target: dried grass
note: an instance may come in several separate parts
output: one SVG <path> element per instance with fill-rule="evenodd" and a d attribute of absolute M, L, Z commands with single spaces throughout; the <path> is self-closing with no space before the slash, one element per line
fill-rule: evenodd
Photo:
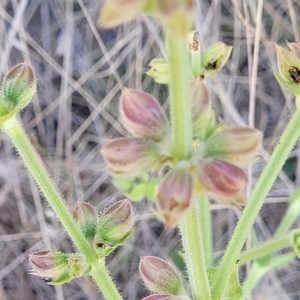
<path fill-rule="evenodd" d="M 122 85 L 134 88 L 142 88 L 160 98 L 167 110 L 167 91 L 165 87 L 154 83 L 144 74 L 147 65 L 153 57 L 165 56 L 165 48 L 160 27 L 150 18 L 143 16 L 121 27 L 111 30 L 101 30 L 95 26 L 101 4 L 100 0 L 46 0 L 42 1 L 24 0 L 2 0 L 0 4 L 0 47 L 1 51 L 0 72 L 3 76 L 11 66 L 25 60 L 31 64 L 36 71 L 39 88 L 32 105 L 23 112 L 21 117 L 25 127 L 63 194 L 69 207 L 73 209 L 77 201 L 88 201 L 100 209 L 123 196 L 112 186 L 110 177 L 103 171 L 104 163 L 99 153 L 101 146 L 110 138 L 128 134 L 119 122 L 118 109 L 118 99 Z M 273 75 L 276 66 L 273 42 L 299 41 L 299 29 L 297 22 L 300 8 L 296 1 L 275 1 L 197 0 L 197 18 L 196 27 L 200 30 L 203 48 L 217 41 L 223 41 L 234 46 L 232 57 L 219 77 L 209 81 L 215 108 L 223 120 L 231 126 L 249 124 L 262 130 L 265 134 L 263 159 L 250 170 L 253 186 L 294 107 L 292 96 L 280 88 Z M 37 186 L 28 175 L 17 155 L 5 136 L 1 133 L 0 138 L 0 300 L 71 299 L 102 299 L 90 277 L 75 280 L 63 286 L 54 288 L 38 278 L 28 275 L 27 254 L 40 249 L 72 251 L 73 247 L 53 213 L 40 195 Z M 137 271 L 139 257 L 146 254 L 172 258 L 180 265 L 181 261 L 176 254 L 181 245 L 177 231 L 165 231 L 150 213 L 148 203 L 144 201 L 135 205 L 139 215 L 135 235 L 109 259 L 109 269 L 126 300 L 136 300 L 147 294 Z M 271 236 L 284 212 L 289 195 L 300 182 L 300 166 L 297 162 L 300 154 L 298 148 L 292 152 L 288 163 L 273 188 L 257 220 L 255 227 L 259 240 L 265 240 Z M 255 290 L 253 299 L 300 299 L 299 262 L 295 262 L 283 270 L 269 274 Z M 214 224 L 215 256 L 221 255 L 237 220 L 233 212 L 218 205 L 212 205 Z"/>

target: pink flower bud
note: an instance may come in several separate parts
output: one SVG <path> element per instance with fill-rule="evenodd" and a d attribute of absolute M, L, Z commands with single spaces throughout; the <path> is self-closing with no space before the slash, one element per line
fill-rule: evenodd
<path fill-rule="evenodd" d="M 76 205 L 75 209 L 73 213 L 73 217 L 78 225 L 79 225 L 81 231 L 85 237 L 89 242 L 92 242 L 95 236 L 96 232 L 96 228 L 98 220 L 98 215 L 95 209 L 89 204 L 85 202 L 80 202 Z"/>
<path fill-rule="evenodd" d="M 20 64 L 19 64 L 12 68 L 9 72 L 4 78 L 2 86 L 2 92 L 3 98 L 10 112 L 16 108 L 19 110 L 23 108 L 29 104 L 36 90 L 36 85 L 34 73 L 31 67 L 25 62 Z"/>
<path fill-rule="evenodd" d="M 193 184 L 191 175 L 189 174 L 189 170 L 185 170 L 184 168 L 177 168 L 169 171 L 162 180 L 159 187 L 157 197 L 156 205 L 158 210 L 163 217 L 165 225 L 169 227 L 175 227 L 180 221 L 183 217 L 188 211 L 191 206 L 193 197 Z"/>
<path fill-rule="evenodd" d="M 247 127 L 238 127 L 230 129 L 226 129 L 211 136 L 205 143 L 203 147 L 205 148 L 205 155 L 208 157 L 214 157 L 234 164 L 240 166 L 244 166 L 254 161 L 257 156 L 259 148 L 261 147 L 262 137 L 262 133 L 255 129 Z"/>
<path fill-rule="evenodd" d="M 132 234 L 135 220 L 135 216 L 132 209 L 131 203 L 126 199 L 124 199 L 115 203 L 104 212 L 100 219 L 99 223 L 97 227 L 97 233 L 94 240 L 93 245 L 96 252 L 101 256 L 103 252 L 105 256 L 106 254 L 107 248 L 113 248 L 124 243 L 127 238 Z"/>
<path fill-rule="evenodd" d="M 119 138 L 109 142 L 102 148 L 101 153 L 108 164 L 107 171 L 114 176 L 118 177 L 136 177 L 148 172 L 154 170 L 158 167 L 159 160 L 159 156 L 156 150 L 156 147 L 154 142 L 150 140 L 145 140 L 137 138 Z"/>
<path fill-rule="evenodd" d="M 149 290 L 153 292 L 158 293 L 173 295 L 177 295 L 184 294 L 184 291 L 178 271 L 172 266 L 167 262 L 157 257 L 151 256 L 146 256 L 141 258 L 139 268 L 142 278 L 145 284 Z"/>
<path fill-rule="evenodd" d="M 120 114 L 123 119 L 123 123 L 127 130 L 133 133 L 136 137 L 149 138 L 158 141 L 162 139 L 165 133 L 167 124 L 165 115 L 157 99 L 151 95 L 143 92 L 131 89 L 124 89 L 121 96 L 120 103 Z"/>
<path fill-rule="evenodd" d="M 241 192 L 244 188 L 248 181 L 246 173 L 240 168 L 234 165 L 221 160 L 215 159 L 204 159 L 197 164 L 197 173 L 200 183 L 205 189 L 209 193 L 217 200 L 226 198 L 230 199 L 236 197 L 234 196 L 240 197 Z M 230 200 L 228 204 L 229 205 L 231 204 L 232 200 Z M 223 200 L 222 204 L 226 204 Z"/>
<path fill-rule="evenodd" d="M 143 300 L 192 300 L 187 296 L 178 296 L 162 294 L 155 294 L 148 296 L 142 299 Z"/>
<path fill-rule="evenodd" d="M 73 278 L 86 275 L 89 271 L 90 267 L 84 257 L 80 254 L 67 254 L 59 252 L 42 251 L 38 251 L 33 253 L 29 255 L 29 263 L 31 264 L 32 268 L 31 274 L 37 276 L 42 277 L 48 280 L 51 280 L 50 284 L 54 285 L 61 284 L 71 281 Z"/>

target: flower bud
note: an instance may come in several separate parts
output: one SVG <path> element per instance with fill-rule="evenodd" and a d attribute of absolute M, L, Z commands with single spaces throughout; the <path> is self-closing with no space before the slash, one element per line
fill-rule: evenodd
<path fill-rule="evenodd" d="M 156 169 L 159 164 L 159 155 L 157 152 L 154 141 L 149 140 L 145 140 L 137 138 L 119 138 L 109 142 L 101 149 L 101 153 L 106 161 L 108 165 L 107 170 L 112 176 L 119 177 L 137 177 L 143 174 Z"/>
<path fill-rule="evenodd" d="M 104 212 L 100 219 L 99 223 L 97 227 L 97 233 L 94 240 L 93 245 L 94 249 L 98 255 L 106 255 L 111 252 L 110 249 L 114 249 L 115 247 L 124 243 L 130 236 L 132 234 L 135 220 L 135 216 L 132 209 L 131 203 L 126 199 L 119 201 L 114 204 Z"/>
<path fill-rule="evenodd" d="M 201 140 L 204 140 L 210 133 L 214 129 L 215 125 L 214 115 L 211 106 L 210 96 L 208 90 L 204 81 L 197 77 L 192 83 L 191 88 L 191 99 L 192 117 L 193 133 L 193 137 L 196 137 Z"/>
<path fill-rule="evenodd" d="M 146 74 L 150 76 L 154 79 L 155 82 L 163 84 L 168 84 L 169 82 L 169 72 L 168 61 L 164 59 L 153 59 L 150 63 L 149 65 L 151 68 Z"/>
<path fill-rule="evenodd" d="M 20 64 L 19 64 L 12 68 L 9 72 L 4 78 L 2 86 L 2 95 L 5 102 L 9 111 L 12 111 L 17 108 L 19 110 L 27 106 L 30 102 L 36 90 L 36 86 L 35 77 L 32 68 L 25 62 Z"/>
<path fill-rule="evenodd" d="M 278 68 L 279 73 L 275 74 L 275 76 L 279 82 L 295 95 L 298 96 L 300 95 L 300 62 L 299 51 L 300 47 L 299 44 L 292 43 L 288 43 L 288 49 L 281 47 L 276 45 L 277 62 Z"/>
<path fill-rule="evenodd" d="M 189 174 L 189 170 L 179 167 L 178 168 L 172 169 L 165 175 L 160 184 L 158 188 L 157 198 L 156 205 L 158 210 L 161 214 L 163 218 L 165 225 L 172 228 L 176 226 L 185 215 L 188 211 L 191 206 L 193 198 L 193 184 L 191 175 Z"/>
<path fill-rule="evenodd" d="M 202 57 L 201 64 L 203 71 L 203 76 L 207 78 L 207 77 L 211 77 L 217 74 L 222 67 L 224 66 L 228 59 L 231 53 L 232 49 L 232 48 L 221 42 L 218 42 L 211 46 L 203 53 Z"/>
<path fill-rule="evenodd" d="M 234 165 L 221 160 L 215 159 L 204 159 L 199 161 L 196 167 L 197 174 L 200 186 L 200 188 L 204 188 L 214 199 L 226 205 L 232 205 L 236 202 L 243 204 L 243 200 L 241 197 L 241 193 L 248 181 L 246 173 L 240 168 Z M 233 200 L 236 196 L 237 200 Z M 228 200 L 226 203 L 226 198 Z"/>
<path fill-rule="evenodd" d="M 148 296 L 142 299 L 143 300 L 192 300 L 187 296 L 178 296 L 162 294 L 155 294 Z"/>
<path fill-rule="evenodd" d="M 92 242 L 95 236 L 96 232 L 96 228 L 98 220 L 98 216 L 96 210 L 89 204 L 85 202 L 80 202 L 76 205 L 75 209 L 73 213 L 73 217 L 78 225 L 79 225 L 81 231 L 86 239 L 90 242 Z"/>
<path fill-rule="evenodd" d="M 178 271 L 166 261 L 154 256 L 146 256 L 141 258 L 139 268 L 140 273 L 145 284 L 149 290 L 155 293 L 159 293 L 173 295 L 177 295 L 184 294 L 184 290 L 182 284 Z"/>
<path fill-rule="evenodd" d="M 230 129 L 226 129 L 213 135 L 207 140 L 203 146 L 205 149 L 205 156 L 210 157 L 214 157 L 234 164 L 240 166 L 244 166 L 248 164 L 253 162 L 257 156 L 259 148 L 261 147 L 262 137 L 262 133 L 255 129 L 247 127 L 237 127 Z"/>
<path fill-rule="evenodd" d="M 166 131 L 167 123 L 165 115 L 157 99 L 151 95 L 143 92 L 131 89 L 124 89 L 121 96 L 120 103 L 120 113 L 123 120 L 123 124 L 127 130 L 133 133 L 137 137 L 154 139 L 156 141 L 160 141 L 163 137 Z"/>
<path fill-rule="evenodd" d="M 157 5 L 158 15 L 166 29 L 168 31 L 175 35 L 180 36 L 184 36 L 190 29 L 192 22 L 194 6 L 194 0 L 156 0 Z"/>
<path fill-rule="evenodd" d="M 115 27 L 127 22 L 134 18 L 137 14 L 141 12 L 145 1 L 143 0 L 107 0 L 102 9 L 98 22 L 99 26 L 107 28 Z"/>
<path fill-rule="evenodd" d="M 29 262 L 33 268 L 30 274 L 37 276 L 45 278 L 47 280 L 51 280 L 50 284 L 55 285 L 70 282 L 73 278 L 86 275 L 90 269 L 89 265 L 81 254 L 67 254 L 59 252 L 42 251 L 38 251 L 33 253 L 29 255 Z"/>

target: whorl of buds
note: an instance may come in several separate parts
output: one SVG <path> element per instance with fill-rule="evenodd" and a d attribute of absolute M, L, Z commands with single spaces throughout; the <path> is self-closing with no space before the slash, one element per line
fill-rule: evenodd
<path fill-rule="evenodd" d="M 113 250 L 117 246 L 122 245 L 130 236 L 132 234 L 135 220 L 135 216 L 132 209 L 131 203 L 126 199 L 117 202 L 107 209 L 100 218 L 97 228 L 97 233 L 94 240 L 93 245 L 94 249 L 98 255 L 102 255 L 105 256 Z"/>
<path fill-rule="evenodd" d="M 278 68 L 279 73 L 275 73 L 275 76 L 279 82 L 295 95 L 298 96 L 300 95 L 300 44 L 294 43 L 287 43 L 287 49 L 276 45 L 277 62 Z"/>
<path fill-rule="evenodd" d="M 33 253 L 29 255 L 29 262 L 32 268 L 31 274 L 37 276 L 44 278 L 52 285 L 56 285 L 65 283 L 70 282 L 73 278 L 83 276 L 87 274 L 90 270 L 90 265 L 86 261 L 84 257 L 80 254 L 67 254 L 59 252 L 42 251 L 38 251 Z"/>
<path fill-rule="evenodd" d="M 238 207 L 243 204 L 243 200 L 241 197 L 241 193 L 248 181 L 246 173 L 240 168 L 234 165 L 224 161 L 216 159 L 202 159 L 196 166 L 196 170 L 199 182 L 196 182 L 196 186 L 200 184 L 200 189 L 204 189 L 216 200 L 220 202 L 225 205 L 231 205 L 235 206 L 235 202 L 239 203 Z M 236 197 L 236 201 L 232 200 Z"/>
<path fill-rule="evenodd" d="M 98 219 L 98 215 L 95 209 L 89 204 L 85 202 L 79 202 L 76 206 L 74 211 L 73 213 L 73 217 L 80 229 L 85 238 L 90 242 L 92 242 L 95 236 Z"/>
<path fill-rule="evenodd" d="M 246 127 L 238 127 L 230 129 L 225 129 L 213 135 L 205 142 L 203 146 L 205 149 L 205 156 L 217 158 L 239 166 L 244 166 L 248 164 L 253 162 L 257 156 L 258 151 L 261 146 L 262 138 L 262 133 L 258 130 L 252 128 Z"/>
<path fill-rule="evenodd" d="M 101 153 L 107 163 L 107 171 L 111 174 L 116 177 L 136 177 L 155 169 L 159 162 L 159 155 L 157 152 L 155 143 L 153 141 L 136 138 L 119 138 L 109 142 L 101 149 Z"/>
<path fill-rule="evenodd" d="M 219 42 L 211 46 L 203 53 L 201 63 L 202 71 L 203 69 L 202 74 L 205 78 L 214 76 L 218 73 L 220 69 L 224 66 L 228 59 L 231 53 L 232 49 L 233 48 L 221 42 Z"/>
<path fill-rule="evenodd" d="M 32 99 L 36 91 L 36 82 L 34 73 L 31 67 L 25 62 L 20 64 L 19 64 L 12 68 L 4 78 L 1 89 L 2 97 L 6 105 L 9 113 L 16 109 L 18 111 L 22 109 L 28 105 Z"/>
<path fill-rule="evenodd" d="M 192 177 L 188 168 L 180 167 L 172 169 L 165 175 L 160 184 L 158 189 L 156 205 L 159 212 L 162 216 L 166 226 L 171 228 L 175 227 L 186 214 L 189 210 L 192 204 L 193 196 L 193 184 Z"/>
<path fill-rule="evenodd" d="M 121 96 L 120 101 L 120 113 L 123 120 L 123 124 L 128 131 L 132 132 L 134 136 L 142 138 L 148 138 L 153 140 L 158 141 L 162 139 L 166 131 L 167 124 L 166 117 L 157 99 L 151 95 L 143 92 L 131 89 L 124 89 Z"/>
<path fill-rule="evenodd" d="M 182 284 L 178 271 L 174 267 L 164 260 L 157 257 L 151 256 L 146 256 L 141 258 L 139 266 L 139 270 L 143 280 L 148 289 L 153 292 L 162 294 L 177 295 L 184 294 L 184 290 Z"/>

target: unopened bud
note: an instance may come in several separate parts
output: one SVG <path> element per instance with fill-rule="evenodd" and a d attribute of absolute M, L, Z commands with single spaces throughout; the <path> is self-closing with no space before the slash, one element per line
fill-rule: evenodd
<path fill-rule="evenodd" d="M 106 251 L 111 251 L 108 249 L 113 249 L 117 246 L 122 245 L 130 236 L 132 234 L 135 220 L 135 216 L 132 209 L 131 203 L 126 199 L 124 199 L 115 203 L 104 212 L 100 219 L 99 223 L 97 227 L 97 233 L 95 237 L 93 245 L 94 249 L 98 255 L 107 255 Z"/>
<path fill-rule="evenodd" d="M 49 281 L 49 284 L 56 285 L 65 283 L 70 282 L 73 278 L 86 275 L 90 269 L 89 265 L 81 254 L 67 254 L 59 252 L 42 251 L 38 251 L 29 255 L 29 262 L 32 268 L 31 274 L 37 276 L 44 278 Z"/>
<path fill-rule="evenodd" d="M 123 120 L 123 124 L 127 130 L 131 132 L 137 137 L 148 138 L 158 141 L 162 139 L 166 131 L 167 123 L 166 118 L 161 106 L 156 98 L 149 94 L 139 91 L 131 89 L 124 89 L 121 96 L 120 103 L 120 113 Z"/>
<path fill-rule="evenodd" d="M 215 127 L 215 121 L 213 112 L 211 106 L 210 96 L 208 90 L 204 81 L 200 78 L 196 78 L 192 83 L 191 88 L 191 98 L 192 118 L 193 132 L 193 136 L 203 141 Z"/>
<path fill-rule="evenodd" d="M 236 201 L 240 204 L 243 204 L 243 200 L 241 197 L 241 193 L 248 181 L 246 173 L 240 168 L 234 165 L 224 161 L 216 159 L 202 159 L 196 166 L 197 174 L 200 186 L 200 189 L 206 190 L 215 200 L 219 201 L 223 204 L 227 205 L 231 205 L 235 202 L 232 198 L 238 197 Z M 226 199 L 229 199 L 227 204 Z"/>
<path fill-rule="evenodd" d="M 162 294 L 155 294 L 148 296 L 142 299 L 143 300 L 190 300 L 192 299 L 187 296 L 178 296 Z"/>
<path fill-rule="evenodd" d="M 12 68 L 9 72 L 5 77 L 3 81 L 2 88 L 2 95 L 5 102 L 9 111 L 13 111 L 15 109 L 20 110 L 27 106 L 30 102 L 36 90 L 36 85 L 34 73 L 31 67 L 25 62 Z"/>
<path fill-rule="evenodd" d="M 299 56 L 300 48 L 299 44 L 292 43 L 288 43 L 288 49 L 281 47 L 276 45 L 277 62 L 278 68 L 279 73 L 275 73 L 275 76 L 279 82 L 295 95 L 298 96 L 300 95 L 300 58 Z"/>
<path fill-rule="evenodd" d="M 203 53 L 201 63 L 202 71 L 203 69 L 202 74 L 205 78 L 214 76 L 218 73 L 220 69 L 224 66 L 228 59 L 231 53 L 232 49 L 233 48 L 221 42 L 219 42 L 211 46 Z"/>
<path fill-rule="evenodd" d="M 226 129 L 211 136 L 203 145 L 205 149 L 205 156 L 210 157 L 214 157 L 234 164 L 240 166 L 244 166 L 248 164 L 253 162 L 257 156 L 259 148 L 261 147 L 262 137 L 262 133 L 255 129 L 247 127 L 238 127 L 230 129 Z"/>
<path fill-rule="evenodd" d="M 164 220 L 165 225 L 172 228 L 175 227 L 186 214 L 191 206 L 193 198 L 193 184 L 191 175 L 189 173 L 189 169 L 179 167 L 172 169 L 164 176 L 158 188 L 157 198 L 156 205 L 158 210 L 161 214 Z"/>
<path fill-rule="evenodd" d="M 154 79 L 155 82 L 163 84 L 168 84 L 169 82 L 169 70 L 168 61 L 164 59 L 153 59 L 150 63 L 149 65 L 151 68 L 146 74 L 150 76 Z"/>
<path fill-rule="evenodd" d="M 125 23 L 133 19 L 137 14 L 141 12 L 145 1 L 143 0 L 107 0 L 102 9 L 98 22 L 99 26 L 109 28 L 115 27 Z"/>
<path fill-rule="evenodd" d="M 108 165 L 107 170 L 112 176 L 119 177 L 137 177 L 143 174 L 156 169 L 159 163 L 159 155 L 157 152 L 155 144 L 153 141 L 136 138 L 119 138 L 109 142 L 101 149 L 101 153 L 106 161 Z"/>
<path fill-rule="evenodd" d="M 146 256 L 141 258 L 139 268 L 140 273 L 145 284 L 149 290 L 155 293 L 159 293 L 173 295 L 177 295 L 184 294 L 184 290 L 182 284 L 178 271 L 170 264 L 164 260 L 154 256 Z"/>
<path fill-rule="evenodd" d="M 90 242 L 92 242 L 95 236 L 96 232 L 96 228 L 98 220 L 98 216 L 96 210 L 89 204 L 85 202 L 79 202 L 76 206 L 73 215 L 73 217 L 78 225 L 79 225 L 81 231 L 85 238 Z"/>

